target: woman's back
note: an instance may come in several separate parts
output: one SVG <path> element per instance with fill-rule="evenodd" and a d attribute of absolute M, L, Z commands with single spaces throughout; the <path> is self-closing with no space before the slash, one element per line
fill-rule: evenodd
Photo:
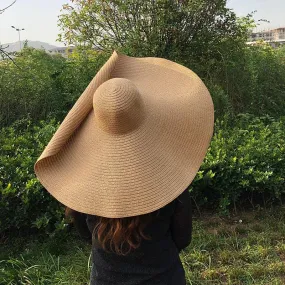
<path fill-rule="evenodd" d="M 101 285 L 118 284 L 131 285 L 146 284 L 150 285 L 154 284 L 161 285 L 171 284 L 180 285 L 185 285 L 185 274 L 179 256 L 179 252 L 189 244 L 191 240 L 192 224 L 192 212 L 190 196 L 186 189 L 178 198 L 157 211 L 151 213 L 151 220 L 144 229 L 144 234 L 150 239 L 142 239 L 139 247 L 124 255 L 120 255 L 111 251 L 109 247 L 107 250 L 103 249 L 98 240 L 96 233 L 94 229 L 98 223 L 98 216 L 87 215 L 86 220 L 89 231 L 93 233 L 92 252 L 92 259 L 93 263 L 91 275 L 91 285 Z"/>

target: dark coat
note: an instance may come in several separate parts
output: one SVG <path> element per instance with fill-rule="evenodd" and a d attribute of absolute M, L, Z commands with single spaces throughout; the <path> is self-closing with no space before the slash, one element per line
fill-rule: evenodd
<path fill-rule="evenodd" d="M 144 231 L 145 234 L 151 236 L 151 240 L 143 240 L 139 248 L 124 256 L 120 256 L 114 253 L 105 251 L 94 241 L 92 247 L 92 263 L 91 281 L 90 285 L 169 285 L 186 285 L 185 273 L 179 257 L 179 252 L 190 244 L 192 235 L 192 206 L 189 191 L 185 190 L 179 197 L 161 209 Z M 74 222 L 81 235 L 86 239 L 91 239 L 91 234 L 97 221 L 95 216 L 78 213 L 75 217 Z"/>

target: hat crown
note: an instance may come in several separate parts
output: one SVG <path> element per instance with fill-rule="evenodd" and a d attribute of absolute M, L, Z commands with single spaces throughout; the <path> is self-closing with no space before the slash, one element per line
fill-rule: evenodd
<path fill-rule="evenodd" d="M 93 106 L 96 124 L 104 131 L 115 134 L 121 134 L 129 132 L 139 127 L 144 117 L 144 111 L 142 99 L 138 89 L 132 81 L 124 78 L 113 78 L 100 85 L 94 94 L 93 99 Z"/>

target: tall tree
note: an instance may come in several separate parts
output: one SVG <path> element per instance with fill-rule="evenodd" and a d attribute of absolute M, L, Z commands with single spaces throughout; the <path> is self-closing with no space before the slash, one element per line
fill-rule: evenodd
<path fill-rule="evenodd" d="M 213 53 L 217 53 L 218 47 L 230 37 L 232 42 L 236 39 L 247 39 L 247 30 L 243 27 L 233 11 L 226 7 L 226 0 L 146 0 L 142 1 L 134 0 L 71 0 L 70 4 L 65 4 L 62 9 L 62 13 L 59 18 L 59 26 L 62 31 L 58 39 L 68 44 L 82 45 L 108 51 L 115 49 L 121 50 L 136 56 L 156 56 L 179 60 L 195 56 L 206 57 Z"/>

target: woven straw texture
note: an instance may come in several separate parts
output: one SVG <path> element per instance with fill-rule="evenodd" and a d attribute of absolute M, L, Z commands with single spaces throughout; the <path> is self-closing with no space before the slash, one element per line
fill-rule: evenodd
<path fill-rule="evenodd" d="M 112 218 L 128 217 L 152 212 L 168 204 L 183 192 L 192 181 L 203 161 L 213 133 L 214 121 L 214 109 L 212 99 L 206 87 L 196 74 L 187 68 L 163 58 L 136 58 L 120 54 L 115 51 L 100 70 L 74 105 L 34 165 L 35 174 L 47 191 L 63 204 L 80 212 Z"/>

